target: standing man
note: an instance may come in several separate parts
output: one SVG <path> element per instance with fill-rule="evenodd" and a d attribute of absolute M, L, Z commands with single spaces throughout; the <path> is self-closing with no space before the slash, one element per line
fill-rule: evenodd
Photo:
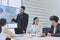
<path fill-rule="evenodd" d="M 25 6 L 21 6 L 20 13 L 18 14 L 16 19 L 13 18 L 13 16 L 11 16 L 12 21 L 16 22 L 18 27 L 19 28 L 24 29 L 22 30 L 26 32 L 26 30 L 28 23 L 28 18 L 29 18 L 28 14 L 27 14 L 23 11 L 25 11 Z"/>

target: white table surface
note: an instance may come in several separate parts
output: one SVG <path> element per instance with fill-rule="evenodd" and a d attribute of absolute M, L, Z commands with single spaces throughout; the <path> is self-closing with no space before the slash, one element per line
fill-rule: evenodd
<path fill-rule="evenodd" d="M 60 37 L 15 37 L 15 40 L 60 40 Z"/>

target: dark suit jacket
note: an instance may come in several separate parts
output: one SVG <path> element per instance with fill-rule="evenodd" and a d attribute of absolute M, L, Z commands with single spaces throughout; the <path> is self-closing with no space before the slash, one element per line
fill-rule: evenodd
<path fill-rule="evenodd" d="M 58 23 L 56 27 L 56 32 L 54 33 L 60 33 L 60 24 Z M 51 29 L 47 32 L 50 33 L 55 34 L 53 33 L 54 29 L 54 26 L 51 26 Z"/>
<path fill-rule="evenodd" d="M 0 25 L 0 34 L 2 30 L 1 26 Z"/>
<path fill-rule="evenodd" d="M 28 14 L 22 13 L 24 14 L 18 14 L 16 19 L 13 18 L 12 21 L 16 22 L 19 29 L 20 28 L 21 28 L 26 31 L 26 30 L 28 23 L 28 18 L 29 18 Z"/>

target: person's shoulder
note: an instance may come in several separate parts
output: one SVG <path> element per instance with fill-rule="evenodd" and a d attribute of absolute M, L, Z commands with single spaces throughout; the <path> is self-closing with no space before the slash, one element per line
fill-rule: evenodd
<path fill-rule="evenodd" d="M 60 23 L 57 24 L 60 25 Z"/>
<path fill-rule="evenodd" d="M 58 26 L 60 26 L 60 23 L 58 23 Z"/>
<path fill-rule="evenodd" d="M 19 14 L 21 13 L 17 14 L 17 15 L 21 15 Z"/>
<path fill-rule="evenodd" d="M 27 12 L 26 14 L 25 12 L 24 14 L 28 16 Z"/>
<path fill-rule="evenodd" d="M 57 27 L 60 28 L 60 23 L 58 23 Z"/>
<path fill-rule="evenodd" d="M 35 26 L 36 25 L 31 25 L 30 29 L 31 28 L 34 28 Z"/>
<path fill-rule="evenodd" d="M 19 16 L 19 14 L 16 15 Z"/>

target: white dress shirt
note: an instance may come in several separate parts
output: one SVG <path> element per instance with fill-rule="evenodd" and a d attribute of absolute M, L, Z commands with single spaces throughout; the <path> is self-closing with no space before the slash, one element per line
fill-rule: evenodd
<path fill-rule="evenodd" d="M 35 33 L 37 35 L 41 35 L 42 33 L 42 27 L 38 25 L 34 25 L 36 24 L 32 25 L 31 24 L 31 28 L 30 26 L 27 31 L 30 32 Z"/>
<path fill-rule="evenodd" d="M 55 34 L 56 32 L 56 27 L 55 25 L 53 33 Z"/>
<path fill-rule="evenodd" d="M 0 40 L 6 40 L 7 36 L 4 32 L 5 27 L 6 26 L 2 27 L 2 32 L 0 34 Z"/>

